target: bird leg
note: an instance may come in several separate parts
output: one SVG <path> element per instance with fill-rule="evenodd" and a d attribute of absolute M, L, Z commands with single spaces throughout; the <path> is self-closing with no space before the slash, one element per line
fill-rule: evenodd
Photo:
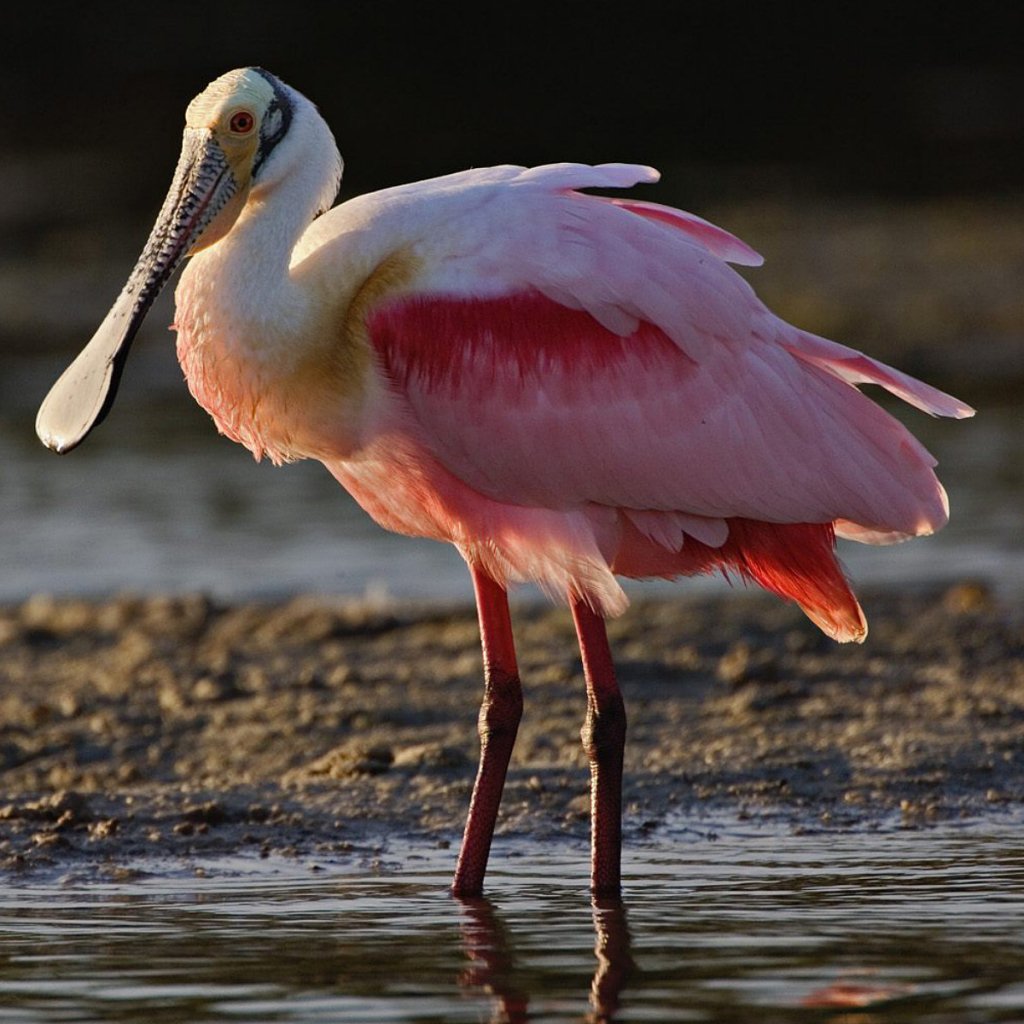
<path fill-rule="evenodd" d="M 485 680 L 484 696 L 478 720 L 481 749 L 478 769 L 452 889 L 454 896 L 477 897 L 482 893 L 483 881 L 507 770 L 521 717 L 523 702 L 506 590 L 476 566 L 471 566 L 480 626 Z"/>
<path fill-rule="evenodd" d="M 596 896 L 618 896 L 621 888 L 621 837 L 623 764 L 626 729 L 625 705 L 617 683 L 603 618 L 574 594 L 571 599 L 572 612 L 579 641 L 587 693 L 587 715 L 581 731 L 581 739 L 589 761 L 591 778 L 591 889 Z"/>

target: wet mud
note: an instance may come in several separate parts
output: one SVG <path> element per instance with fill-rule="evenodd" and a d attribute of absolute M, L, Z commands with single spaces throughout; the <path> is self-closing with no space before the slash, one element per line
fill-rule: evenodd
<path fill-rule="evenodd" d="M 237 853 L 366 858 L 398 842 L 456 848 L 475 770 L 481 671 L 476 622 L 472 608 L 380 607 L 310 596 L 279 603 L 217 604 L 202 596 L 59 600 L 38 596 L 0 611 L 0 860 L 7 871 L 73 870 L 114 875 L 142 857 L 188 859 Z M 1003 605 L 981 585 L 962 582 L 926 592 L 863 594 L 872 630 L 864 646 L 836 645 L 816 631 L 793 607 L 741 589 L 725 598 L 639 601 L 609 628 L 628 710 L 626 843 L 714 816 L 781 820 L 794 830 L 928 826 L 932 822 L 1018 812 L 1024 800 L 1024 623 L 1018 609 Z M 586 842 L 589 778 L 578 738 L 584 707 L 581 667 L 567 610 L 527 605 L 514 611 L 526 706 L 499 825 L 501 835 Z"/>

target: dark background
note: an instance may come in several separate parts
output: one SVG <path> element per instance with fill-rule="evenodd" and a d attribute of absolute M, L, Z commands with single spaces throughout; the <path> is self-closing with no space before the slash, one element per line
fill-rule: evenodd
<path fill-rule="evenodd" d="M 115 151 L 131 184 L 124 200 L 150 211 L 159 200 L 176 156 L 184 106 L 208 81 L 232 67 L 260 63 L 315 100 L 333 127 L 346 160 L 348 193 L 486 163 L 620 160 L 653 163 L 669 173 L 692 207 L 708 200 L 783 192 L 902 196 L 1018 191 L 1024 142 L 1024 20 L 1007 1 L 944 4 L 754 3 L 398 3 L 388 0 L 318 4 L 250 0 L 243 4 L 20 4 L 6 17 L 0 64 L 4 151 Z"/>

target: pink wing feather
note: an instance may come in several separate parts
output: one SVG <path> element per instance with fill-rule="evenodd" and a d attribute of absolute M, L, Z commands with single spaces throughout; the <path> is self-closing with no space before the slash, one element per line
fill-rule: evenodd
<path fill-rule="evenodd" d="M 905 428 L 852 385 L 870 380 L 934 415 L 963 416 L 971 411 L 950 397 L 851 349 L 799 331 L 770 313 L 724 260 L 755 265 L 758 254 L 720 228 L 665 206 L 581 195 L 572 187 L 619 186 L 654 177 L 647 168 L 558 166 L 519 173 L 465 192 L 473 227 L 462 229 L 457 207 L 430 245 L 428 268 L 416 289 L 379 305 L 368 321 L 373 343 L 416 424 L 417 442 L 453 477 L 488 503 L 593 517 L 596 546 L 614 571 L 627 575 L 675 575 L 721 568 L 737 572 L 797 601 L 831 634 L 846 638 L 863 635 L 863 619 L 831 552 L 834 529 L 874 543 L 933 531 L 948 517 L 945 495 L 932 470 L 934 461 Z"/>
<path fill-rule="evenodd" d="M 664 223 L 691 236 L 694 240 L 724 261 L 746 266 L 760 266 L 763 262 L 763 257 L 744 242 L 725 230 L 693 214 L 650 202 L 615 199 L 609 199 L 611 203 L 641 216 Z"/>

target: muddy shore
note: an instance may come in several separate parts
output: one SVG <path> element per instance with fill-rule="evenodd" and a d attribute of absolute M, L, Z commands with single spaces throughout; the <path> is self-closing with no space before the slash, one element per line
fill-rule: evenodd
<path fill-rule="evenodd" d="M 477 708 L 481 687 L 477 629 L 472 609 L 376 608 L 336 599 L 305 597 L 282 603 L 221 606 L 201 596 L 71 600 L 36 597 L 0 611 L 0 862 L 7 871 L 68 870 L 117 875 L 130 862 L 149 856 L 177 859 L 242 852 L 331 858 L 366 857 L 395 842 L 456 847 L 475 769 Z M 641 601 L 610 626 L 628 713 L 626 842 L 717 812 L 784 821 L 791 829 L 921 827 L 943 820 L 1018 813 L 1024 801 L 1024 618 L 967 580 L 928 592 L 862 594 L 872 631 L 864 646 L 838 646 L 822 636 L 790 606 L 743 590 L 722 598 Z M 498 827 L 502 834 L 586 842 L 587 773 L 578 737 L 584 703 L 581 670 L 567 611 L 527 605 L 514 611 L 527 704 Z"/>

